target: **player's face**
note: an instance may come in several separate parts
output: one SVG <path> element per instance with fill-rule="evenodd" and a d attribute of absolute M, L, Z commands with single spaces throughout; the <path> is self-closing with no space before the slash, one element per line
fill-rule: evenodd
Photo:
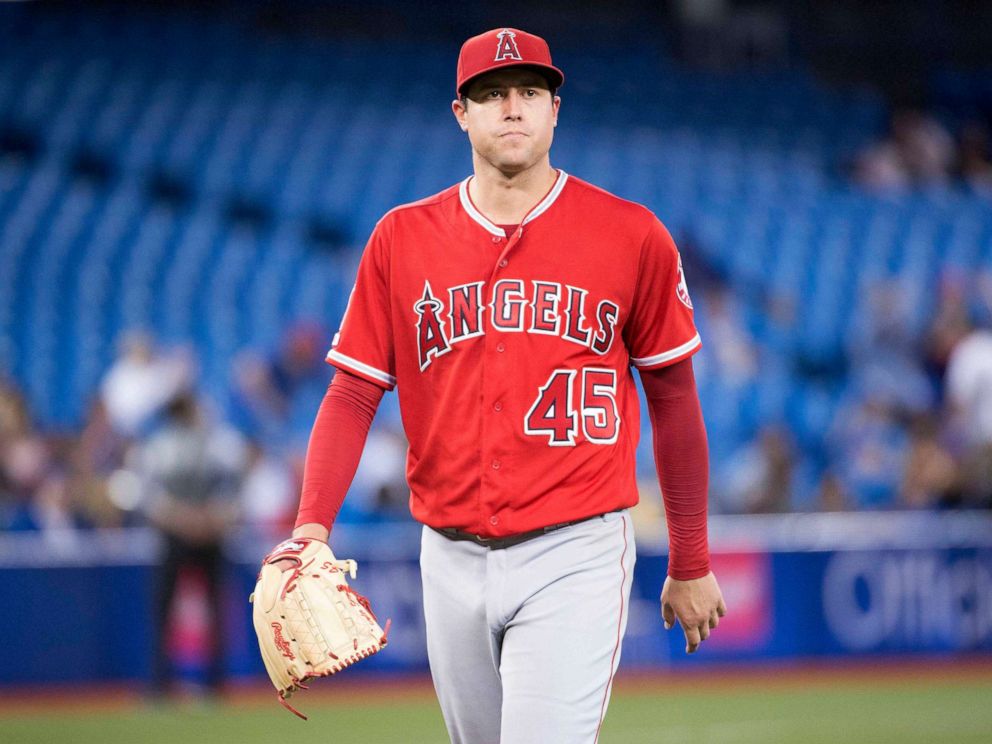
<path fill-rule="evenodd" d="M 506 175 L 512 175 L 526 170 L 547 159 L 557 121 L 560 99 L 552 94 L 545 79 L 541 75 L 527 69 L 506 69 L 488 73 L 472 83 L 467 92 L 467 105 L 458 100 L 453 102 L 452 108 L 463 131 L 467 132 L 475 154 Z"/>

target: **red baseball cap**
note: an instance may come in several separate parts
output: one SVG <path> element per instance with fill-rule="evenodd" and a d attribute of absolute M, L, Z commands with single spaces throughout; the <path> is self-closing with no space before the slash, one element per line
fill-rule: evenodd
<path fill-rule="evenodd" d="M 457 66 L 456 93 L 460 97 L 476 77 L 493 70 L 509 67 L 525 67 L 534 69 L 545 77 L 553 90 L 561 86 L 565 75 L 552 62 L 549 46 L 543 38 L 517 29 L 507 28 L 498 28 L 470 38 L 463 45 L 459 54 Z"/>

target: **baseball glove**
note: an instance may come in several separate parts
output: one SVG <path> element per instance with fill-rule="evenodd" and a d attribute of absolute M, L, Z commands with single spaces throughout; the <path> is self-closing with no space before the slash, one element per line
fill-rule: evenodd
<path fill-rule="evenodd" d="M 284 541 L 263 559 L 255 590 L 248 600 L 253 603 L 253 622 L 264 664 L 282 705 L 306 721 L 305 716 L 287 703 L 287 699 L 313 678 L 331 675 L 379 651 L 386 646 L 389 622 L 384 630 L 378 623 L 367 599 L 349 587 L 345 575 L 356 576 L 357 566 L 355 560 L 337 560 L 326 543 L 312 539 L 301 538 Z M 284 571 L 273 563 L 287 558 L 295 562 L 295 567 Z"/>

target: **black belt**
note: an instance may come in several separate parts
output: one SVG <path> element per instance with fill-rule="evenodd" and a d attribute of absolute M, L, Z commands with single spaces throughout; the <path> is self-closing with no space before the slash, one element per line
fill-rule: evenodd
<path fill-rule="evenodd" d="M 588 517 L 552 525 L 526 532 L 501 538 L 486 538 L 467 532 L 453 528 L 432 528 L 441 535 L 451 540 L 458 541 L 470 541 L 493 550 L 505 549 L 511 547 L 552 532 L 602 516 L 603 515 L 593 515 Z"/>

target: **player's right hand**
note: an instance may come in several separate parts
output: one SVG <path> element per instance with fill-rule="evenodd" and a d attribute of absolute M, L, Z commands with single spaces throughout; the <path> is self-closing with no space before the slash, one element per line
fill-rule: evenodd
<path fill-rule="evenodd" d="M 667 577 L 661 595 L 661 610 L 666 630 L 670 630 L 677 619 L 682 628 L 686 639 L 686 653 L 690 654 L 695 652 L 701 644 L 719 624 L 719 619 L 725 615 L 727 611 L 719 586 L 713 573 L 709 572 L 706 576 L 697 579 L 682 581 Z"/>

